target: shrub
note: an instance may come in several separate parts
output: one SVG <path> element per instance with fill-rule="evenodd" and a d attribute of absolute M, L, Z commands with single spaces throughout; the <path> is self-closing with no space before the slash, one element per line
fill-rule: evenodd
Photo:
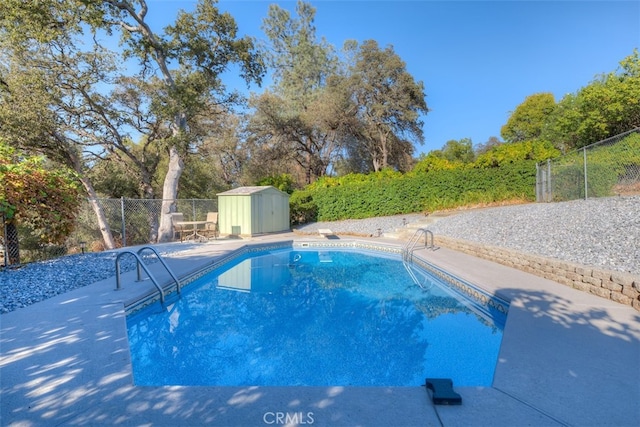
<path fill-rule="evenodd" d="M 538 162 L 559 156 L 560 152 L 550 142 L 544 141 L 522 141 L 524 142 L 502 144 L 493 148 L 487 152 L 479 156 L 474 164 L 477 167 L 499 167 L 508 164 L 518 163 L 527 160 L 533 160 Z"/>
<path fill-rule="evenodd" d="M 294 192 L 291 200 L 292 223 L 298 223 L 312 221 L 310 212 L 317 213 L 316 220 L 327 221 L 346 219 L 355 219 L 453 208 L 469 204 L 498 202 L 512 199 L 533 200 L 535 195 L 535 161 L 529 160 L 505 165 L 499 168 L 471 168 L 466 166 L 423 173 L 419 172 L 403 174 L 388 171 L 370 174 L 353 174 L 338 178 L 324 178 L 309 186 L 302 192 Z M 302 209 L 303 205 L 310 209 Z"/>
<path fill-rule="evenodd" d="M 312 192 L 308 190 L 301 190 L 299 191 L 295 191 L 290 197 L 290 219 L 292 225 L 301 224 L 316 221 L 318 215 L 317 210 L 317 206 L 313 198 Z"/>

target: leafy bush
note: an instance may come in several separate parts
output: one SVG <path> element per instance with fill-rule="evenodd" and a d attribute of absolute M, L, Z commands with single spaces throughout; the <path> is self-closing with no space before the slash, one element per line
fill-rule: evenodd
<path fill-rule="evenodd" d="M 550 142 L 544 141 L 522 141 L 524 142 L 502 144 L 493 148 L 487 152 L 481 155 L 476 160 L 475 167 L 499 167 L 505 164 L 520 162 L 526 160 L 534 160 L 538 162 L 559 156 L 560 152 Z"/>
<path fill-rule="evenodd" d="M 311 191 L 305 190 L 301 190 L 293 193 L 290 197 L 290 214 L 291 224 L 301 224 L 316 221 L 317 217 L 317 206 L 313 198 Z"/>
<path fill-rule="evenodd" d="M 417 163 L 413 168 L 413 172 L 423 172 L 423 173 L 443 170 L 447 170 L 454 169 L 460 166 L 460 163 L 452 162 L 443 157 L 438 155 L 433 152 L 430 152 Z"/>
<path fill-rule="evenodd" d="M 43 243 L 62 243 L 73 229 L 76 215 L 80 202 L 81 187 L 76 174 L 72 171 L 63 167 L 54 167 L 48 163 L 44 157 L 28 156 L 17 151 L 0 139 L 0 209 L 0 214 L 11 224 L 28 226 Z"/>
<path fill-rule="evenodd" d="M 292 222 L 296 223 L 307 222 L 311 216 L 308 209 L 302 213 L 301 205 L 316 209 L 317 220 L 326 221 L 353 219 L 446 209 L 470 204 L 489 203 L 513 199 L 533 200 L 535 189 L 535 161 L 529 160 L 511 164 L 507 164 L 499 168 L 475 168 L 464 166 L 425 173 L 415 172 L 404 174 L 386 171 L 366 175 L 362 174 L 353 174 L 337 178 L 324 178 L 307 187 L 304 192 L 294 192 L 291 205 Z"/>
<path fill-rule="evenodd" d="M 256 185 L 261 186 L 267 186 L 269 185 L 289 194 L 293 194 L 294 182 L 293 177 L 289 174 L 282 174 L 266 177 L 257 182 Z"/>

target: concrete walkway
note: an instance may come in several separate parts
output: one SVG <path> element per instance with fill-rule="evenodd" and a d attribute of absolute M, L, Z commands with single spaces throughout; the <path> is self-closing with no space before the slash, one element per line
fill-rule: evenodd
<path fill-rule="evenodd" d="M 433 406 L 425 387 L 138 387 L 133 385 L 125 318 L 124 305 L 154 290 L 150 281 L 136 283 L 134 272 L 123 274 L 123 290 L 116 291 L 113 277 L 1 316 L 0 352 L 1 418 L 2 426 L 105 425 L 132 426 L 260 426 L 267 425 L 362 426 L 606 426 L 640 426 L 640 313 L 630 308 L 525 273 L 443 248 L 436 251 L 418 251 L 419 256 L 511 302 L 492 388 L 455 388 L 464 400 L 461 406 Z M 179 275 L 199 269 L 214 259 L 244 245 L 246 241 L 215 241 L 199 245 L 189 244 L 188 250 L 164 258 Z M 302 239 L 290 234 L 251 239 L 255 242 Z M 155 263 L 152 270 L 162 282 L 170 278 Z M 395 243 L 374 238 L 375 242 Z"/>

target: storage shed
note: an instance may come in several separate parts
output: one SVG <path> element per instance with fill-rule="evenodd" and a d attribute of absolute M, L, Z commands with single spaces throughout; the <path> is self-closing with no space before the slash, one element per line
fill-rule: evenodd
<path fill-rule="evenodd" d="M 265 233 L 290 231 L 289 204 L 289 195 L 272 186 L 253 186 L 251 187 L 241 187 L 217 194 L 218 198 L 219 224 L 220 235 L 252 236 Z"/>

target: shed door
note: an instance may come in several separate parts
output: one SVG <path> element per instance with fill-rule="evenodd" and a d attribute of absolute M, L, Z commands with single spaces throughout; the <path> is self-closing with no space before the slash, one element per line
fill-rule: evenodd
<path fill-rule="evenodd" d="M 268 198 L 269 200 L 268 204 L 269 204 L 269 227 L 268 231 L 271 232 L 280 231 L 277 222 L 277 214 L 279 214 L 278 210 L 277 197 L 275 194 L 270 194 Z"/>
<path fill-rule="evenodd" d="M 258 204 L 259 218 L 257 226 L 255 232 L 260 233 L 266 233 L 275 231 L 275 212 L 274 199 L 271 194 L 260 194 L 257 200 Z"/>

